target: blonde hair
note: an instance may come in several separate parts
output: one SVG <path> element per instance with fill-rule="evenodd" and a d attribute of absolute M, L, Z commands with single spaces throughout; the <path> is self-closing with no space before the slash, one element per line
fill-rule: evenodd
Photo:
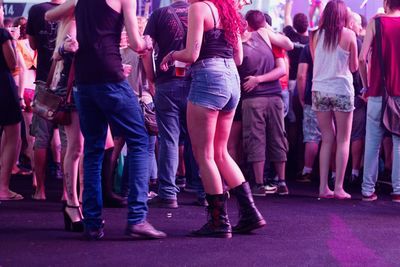
<path fill-rule="evenodd" d="M 71 25 L 70 23 L 74 21 L 75 21 L 75 19 L 73 15 L 65 17 L 59 22 L 58 26 L 56 42 L 55 49 L 53 55 L 53 59 L 59 59 L 59 52 L 58 54 L 59 49 L 63 44 L 67 35 L 70 30 Z"/>

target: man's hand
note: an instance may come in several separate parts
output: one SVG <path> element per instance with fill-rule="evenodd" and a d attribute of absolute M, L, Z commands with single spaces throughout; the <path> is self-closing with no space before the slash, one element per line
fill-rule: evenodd
<path fill-rule="evenodd" d="M 131 65 L 127 64 L 122 64 L 123 69 L 123 73 L 126 78 L 131 74 L 132 70 L 133 69 Z"/>
<path fill-rule="evenodd" d="M 149 91 L 153 98 L 155 96 L 156 88 L 155 89 L 155 84 L 149 81 L 148 82 L 148 87 Z"/>
<path fill-rule="evenodd" d="M 260 82 L 257 76 L 249 76 L 245 78 L 245 81 L 243 85 L 243 88 L 245 92 L 249 92 L 251 91 L 258 86 Z"/>

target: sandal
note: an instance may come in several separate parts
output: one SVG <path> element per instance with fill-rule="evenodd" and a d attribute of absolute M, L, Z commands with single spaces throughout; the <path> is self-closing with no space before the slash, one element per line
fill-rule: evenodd
<path fill-rule="evenodd" d="M 3 201 L 13 201 L 20 200 L 24 199 L 23 196 L 15 192 L 11 191 L 10 190 L 11 195 L 7 196 L 0 196 L 0 200 Z"/>

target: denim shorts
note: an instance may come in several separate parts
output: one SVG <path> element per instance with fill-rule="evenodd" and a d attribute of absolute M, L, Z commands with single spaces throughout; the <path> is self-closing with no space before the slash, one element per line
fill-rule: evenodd
<path fill-rule="evenodd" d="M 208 59 L 200 60 L 193 65 L 191 69 L 191 76 L 192 80 L 188 100 L 192 103 L 212 110 L 221 111 L 233 111 L 237 107 L 240 97 L 240 81 L 236 66 L 233 59 L 215 58 L 210 58 Z"/>
<path fill-rule="evenodd" d="M 303 118 L 303 142 L 306 143 L 312 142 L 319 143 L 321 140 L 321 133 L 319 128 L 318 125 L 317 117 L 315 111 L 312 110 L 311 105 L 304 105 Z"/>

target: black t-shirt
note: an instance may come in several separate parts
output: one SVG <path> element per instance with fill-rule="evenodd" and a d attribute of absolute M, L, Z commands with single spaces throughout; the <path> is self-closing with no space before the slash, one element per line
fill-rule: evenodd
<path fill-rule="evenodd" d="M 309 45 L 306 45 L 302 51 L 300 55 L 299 62 L 299 64 L 303 63 L 308 64 L 307 78 L 306 80 L 305 97 L 304 95 L 305 100 L 305 104 L 310 105 L 312 105 L 312 89 L 313 69 L 313 62 L 311 53 Z"/>
<path fill-rule="evenodd" d="M 6 62 L 3 51 L 2 46 L 6 41 L 11 40 L 12 40 L 12 36 L 11 35 L 6 29 L 2 28 L 0 28 L 0 72 L 10 72 L 10 71 Z"/>
<path fill-rule="evenodd" d="M 353 75 L 353 83 L 355 91 L 355 95 L 361 95 L 360 91 L 361 91 L 363 87 L 361 77 L 359 71 L 357 70 L 356 72 L 352 73 Z M 357 38 L 357 45 L 358 55 L 360 54 L 362 45 L 362 40 L 359 38 Z"/>
<path fill-rule="evenodd" d="M 158 54 L 156 58 L 156 82 L 158 83 L 167 81 L 176 78 L 173 73 L 173 68 L 171 68 L 166 72 L 160 71 L 160 64 L 163 58 L 172 50 L 180 50 L 185 48 L 188 19 L 188 8 L 189 6 L 186 2 L 178 1 L 167 7 L 160 8 L 156 10 L 151 14 L 144 32 L 145 35 L 149 35 L 157 44 L 158 48 Z M 171 11 L 171 7 L 174 9 L 182 24 L 179 23 Z M 181 26 L 183 26 L 183 31 Z"/>
<path fill-rule="evenodd" d="M 302 35 L 296 32 L 294 28 L 291 26 L 286 26 L 283 30 L 284 34 L 294 43 L 294 49 L 290 51 L 288 51 L 289 60 L 290 64 L 289 73 L 289 80 L 296 80 L 297 76 L 297 72 L 298 68 L 299 60 L 300 55 L 305 45 L 309 44 L 309 37 L 307 36 Z"/>
<path fill-rule="evenodd" d="M 47 2 L 32 6 L 29 12 L 27 26 L 27 34 L 35 38 L 36 42 L 38 55 L 37 62 L 37 69 L 36 80 L 46 81 L 51 65 L 51 60 L 55 47 L 57 32 L 57 28 L 58 24 L 55 22 L 47 22 L 44 18 L 45 13 L 49 10 L 57 6 L 58 4 Z"/>
<path fill-rule="evenodd" d="M 275 60 L 274 56 L 273 51 L 266 43 L 263 39 L 258 32 L 253 32 L 251 38 L 247 41 L 243 43 L 243 61 L 242 65 L 238 67 L 241 83 L 242 85 L 244 82 L 246 77 L 251 76 L 255 76 L 262 75 L 271 71 L 275 68 Z M 282 89 L 279 80 L 274 81 L 261 83 L 255 88 L 251 92 L 246 92 L 242 91 L 241 99 L 256 97 L 275 96 L 282 96 Z"/>

